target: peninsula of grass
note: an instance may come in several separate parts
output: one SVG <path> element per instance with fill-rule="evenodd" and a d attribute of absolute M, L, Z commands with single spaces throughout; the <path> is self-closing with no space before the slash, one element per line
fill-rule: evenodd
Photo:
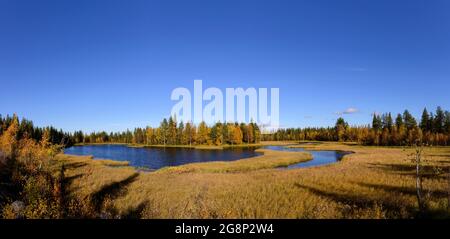
<path fill-rule="evenodd" d="M 286 167 L 290 165 L 311 160 L 312 158 L 311 154 L 304 152 L 292 152 L 276 151 L 264 149 L 257 149 L 256 152 L 262 154 L 262 155 L 250 158 L 242 159 L 234 161 L 222 161 L 203 163 L 195 163 L 172 167 L 166 167 L 156 171 L 159 173 L 189 173 L 193 172 L 210 173 L 227 173 L 246 172 L 255 170 L 277 168 L 282 167 Z"/>

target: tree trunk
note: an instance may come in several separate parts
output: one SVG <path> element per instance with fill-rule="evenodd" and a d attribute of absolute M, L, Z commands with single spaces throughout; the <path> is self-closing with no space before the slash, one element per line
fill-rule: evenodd
<path fill-rule="evenodd" d="M 416 152 L 416 189 L 418 204 L 420 213 L 421 212 L 423 212 L 423 203 L 422 186 L 422 180 L 420 171 L 421 157 L 420 152 Z"/>

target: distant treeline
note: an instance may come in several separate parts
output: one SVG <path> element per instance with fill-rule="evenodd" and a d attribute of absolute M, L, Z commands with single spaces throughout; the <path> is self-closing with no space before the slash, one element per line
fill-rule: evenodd
<path fill-rule="evenodd" d="M 398 146 L 415 144 L 440 145 L 450 145 L 450 112 L 442 110 L 441 106 L 437 108 L 435 113 L 429 113 L 426 108 L 423 111 L 422 116 L 419 122 L 406 110 L 401 114 L 397 114 L 394 120 L 391 113 L 377 114 L 373 115 L 372 125 L 362 126 L 349 126 L 343 118 L 339 118 L 334 127 L 308 128 L 295 128 L 281 129 L 273 133 L 263 135 L 262 140 L 271 140 L 275 141 L 294 140 L 299 141 L 303 140 L 326 141 L 342 141 L 357 142 L 364 145 Z"/>
<path fill-rule="evenodd" d="M 20 120 L 17 139 L 28 138 L 40 141 L 44 132 L 48 132 L 50 143 L 55 144 L 61 144 L 68 146 L 79 143 L 119 143 L 153 145 L 230 145 L 258 143 L 262 141 L 308 140 L 321 141 L 336 141 L 357 142 L 364 145 L 372 145 L 395 146 L 409 145 L 418 143 L 432 145 L 450 145 L 450 112 L 438 107 L 434 113 L 429 113 L 425 108 L 419 122 L 406 110 L 394 118 L 391 113 L 373 114 L 372 125 L 360 126 L 349 126 L 343 118 L 339 118 L 334 127 L 306 128 L 296 128 L 280 129 L 275 132 L 263 134 L 256 123 L 219 123 L 209 126 L 204 122 L 197 124 L 178 122 L 171 117 L 162 121 L 158 127 L 137 128 L 120 132 L 95 132 L 87 134 L 80 131 L 70 133 L 50 127 L 35 127 L 32 121 L 25 119 Z M 8 128 L 17 116 L 8 116 L 4 117 L 0 116 L 0 135 Z"/>
<path fill-rule="evenodd" d="M 79 143 L 121 143 L 134 144 L 157 145 L 228 145 L 260 143 L 261 137 L 261 131 L 256 123 L 217 123 L 212 126 L 208 126 L 204 121 L 197 126 L 191 123 L 178 123 L 171 117 L 162 121 L 159 127 L 136 128 L 132 131 L 128 130 L 121 132 L 95 132 L 87 134 L 81 131 L 77 131 L 70 133 L 55 129 L 54 127 L 38 127 L 34 126 L 32 121 L 22 118 L 20 121 L 16 115 L 3 117 L 0 114 L 0 136 L 16 119 L 18 123 L 18 132 L 16 136 L 17 140 L 25 138 L 33 139 L 37 141 L 41 140 L 44 132 L 48 132 L 51 144 L 61 144 L 68 146 Z"/>
<path fill-rule="evenodd" d="M 126 143 L 152 145 L 223 145 L 228 144 L 230 145 L 259 143 L 261 139 L 261 133 L 257 123 L 251 123 L 247 124 L 243 123 L 217 123 L 210 127 L 203 121 L 197 126 L 191 123 L 178 122 L 170 116 L 169 120 L 165 119 L 161 122 L 159 127 L 136 128 L 132 131 L 129 130 L 122 132 L 109 133 L 105 132 L 97 132 L 85 134 L 81 131 L 76 131 L 73 135 L 73 143 Z"/>

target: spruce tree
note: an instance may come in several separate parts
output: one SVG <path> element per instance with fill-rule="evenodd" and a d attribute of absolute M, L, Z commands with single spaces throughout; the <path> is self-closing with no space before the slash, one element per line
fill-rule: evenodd
<path fill-rule="evenodd" d="M 373 112 L 372 128 L 377 131 L 381 129 L 382 125 L 382 121 L 380 116 L 378 114 L 374 113 Z"/>
<path fill-rule="evenodd" d="M 445 132 L 446 134 L 450 134 L 450 112 L 448 111 L 446 111 L 445 114 L 445 124 L 444 122 L 445 128 Z"/>
<path fill-rule="evenodd" d="M 404 125 L 403 119 L 401 114 L 397 114 L 397 116 L 395 122 L 397 129 L 398 129 L 402 126 Z"/>
<path fill-rule="evenodd" d="M 391 130 L 393 126 L 393 122 L 392 118 L 391 113 L 386 113 L 382 115 L 382 128 L 385 129 Z"/>
<path fill-rule="evenodd" d="M 179 124 L 177 131 L 176 144 L 180 144 L 181 145 L 186 144 L 185 140 L 183 139 L 184 125 L 183 121 L 182 120 Z"/>
<path fill-rule="evenodd" d="M 444 131 L 444 126 L 445 116 L 444 112 L 440 106 L 438 106 L 436 112 L 436 114 L 434 118 L 434 128 L 437 133 L 443 133 Z"/>
<path fill-rule="evenodd" d="M 403 114 L 403 118 L 405 125 L 408 130 L 411 130 L 417 127 L 417 123 L 414 117 L 410 114 L 408 110 L 405 110 Z"/>
<path fill-rule="evenodd" d="M 393 119 L 391 113 L 389 112 L 387 116 L 387 128 L 390 130 L 392 130 L 393 124 Z"/>
<path fill-rule="evenodd" d="M 160 138 L 161 136 L 161 140 L 164 146 L 166 145 L 167 141 L 168 133 L 169 129 L 169 125 L 167 120 L 168 119 L 164 118 L 160 125 L 160 129 L 161 133 Z"/>
<path fill-rule="evenodd" d="M 420 124 L 420 128 L 425 132 L 426 131 L 430 131 L 429 125 L 430 125 L 429 123 L 430 117 L 426 108 L 424 108 L 422 115 Z"/>
<path fill-rule="evenodd" d="M 340 118 L 338 118 L 335 125 L 335 129 L 336 137 L 338 141 L 343 141 L 346 128 L 349 126 L 341 116 Z"/>

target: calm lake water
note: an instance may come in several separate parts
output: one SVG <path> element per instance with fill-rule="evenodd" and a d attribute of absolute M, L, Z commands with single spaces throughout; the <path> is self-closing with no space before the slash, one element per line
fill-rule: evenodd
<path fill-rule="evenodd" d="M 343 157 L 344 156 L 351 153 L 352 152 L 334 151 L 318 151 L 306 150 L 302 148 L 290 148 L 283 146 L 265 146 L 264 148 L 272 150 L 284 151 L 297 152 L 307 152 L 312 154 L 313 158 L 312 160 L 295 164 L 290 165 L 287 167 L 282 167 L 285 168 L 290 169 L 306 167 L 317 166 L 329 164 L 334 163 L 340 161 Z"/>
<path fill-rule="evenodd" d="M 75 146 L 65 149 L 65 154 L 80 155 L 91 155 L 98 159 L 111 159 L 121 161 L 129 161 L 131 166 L 140 167 L 144 167 L 152 169 L 157 169 L 168 166 L 176 166 L 191 163 L 217 161 L 230 161 L 257 156 L 261 154 L 255 152 L 255 148 L 238 148 L 219 150 L 204 150 L 184 148 L 165 148 L 153 147 L 138 148 L 128 147 L 124 145 L 87 145 L 85 146 Z"/>
<path fill-rule="evenodd" d="M 157 169 L 168 166 L 176 166 L 191 163 L 217 161 L 230 161 L 257 156 L 262 154 L 255 152 L 255 147 L 243 148 L 232 148 L 221 150 L 211 150 L 180 148 L 163 148 L 155 147 L 135 148 L 124 145 L 87 145 L 85 146 L 75 146 L 65 149 L 65 154 L 80 155 L 92 155 L 96 159 L 111 159 L 121 161 L 129 161 L 131 166 L 140 167 L 145 167 L 151 169 Z M 312 154 L 313 159 L 309 161 L 291 165 L 285 168 L 290 169 L 323 165 L 337 162 L 341 160 L 344 155 L 349 154 L 349 152 L 335 151 L 308 151 L 301 148 L 289 148 L 282 146 L 263 146 L 267 149 L 282 151 L 293 151 L 308 152 Z"/>

